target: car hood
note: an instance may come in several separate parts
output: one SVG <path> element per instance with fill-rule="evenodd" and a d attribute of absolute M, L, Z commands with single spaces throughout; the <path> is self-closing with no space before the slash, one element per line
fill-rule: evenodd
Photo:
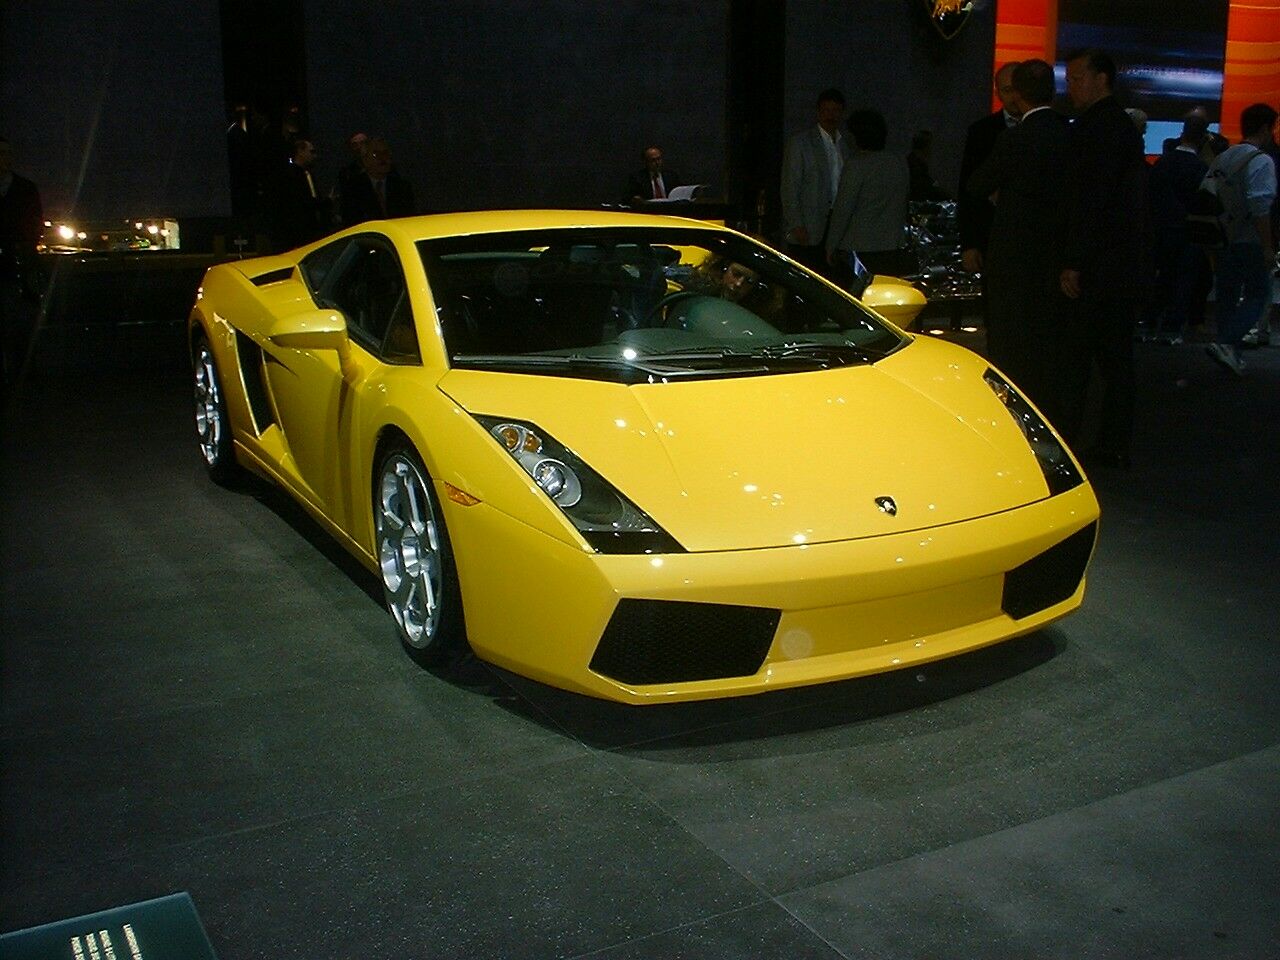
<path fill-rule="evenodd" d="M 442 390 L 470 413 L 531 421 L 576 453 L 690 551 L 735 550 L 854 539 L 920 529 L 1002 512 L 1048 496 L 1047 484 L 1024 438 L 982 377 L 987 365 L 979 357 L 945 343 L 920 340 L 876 364 L 800 373 L 636 385 L 473 370 L 452 370 L 439 382 Z"/>

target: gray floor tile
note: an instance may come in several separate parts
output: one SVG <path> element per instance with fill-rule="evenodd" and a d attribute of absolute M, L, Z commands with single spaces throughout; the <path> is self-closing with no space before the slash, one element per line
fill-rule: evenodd
<path fill-rule="evenodd" d="M 1031 957 L 1068 960 L 1164 958 L 1265 960 L 1280 955 L 1280 825 L 1274 804 L 1280 785 L 1280 748 L 1272 748 L 1033 823 L 917 856 L 782 898 L 786 906 L 851 958 Z"/>
<path fill-rule="evenodd" d="M 38 885 L 11 885 L 5 892 L 4 915 L 19 925 L 46 919 L 50 902 L 73 914 L 176 889 L 190 890 L 220 956 L 240 958 L 388 957 L 407 956 L 489 958 L 575 956 L 744 907 L 761 899 L 757 891 L 657 810 L 620 787 L 605 768 L 585 757 L 388 799 L 338 814 L 323 815 L 104 863 L 86 857 L 81 866 L 44 877 Z"/>
<path fill-rule="evenodd" d="M 4 883 L 21 883 L 47 870 L 81 860 L 129 860 L 155 848 L 353 806 L 403 791 L 418 791 L 571 756 L 586 756 L 580 745 L 502 708 L 493 700 L 425 674 L 374 682 L 345 682 L 336 676 L 330 684 L 276 689 L 270 696 L 224 697 L 159 714 L 110 716 L 100 726 L 55 725 L 7 733 L 0 744 L 4 759 L 2 819 L 5 839 Z"/>
<path fill-rule="evenodd" d="M 774 902 L 767 902 L 581 956 L 581 960 L 717 960 L 766 960 L 772 958 L 791 960 L 838 960 L 842 955 Z"/>

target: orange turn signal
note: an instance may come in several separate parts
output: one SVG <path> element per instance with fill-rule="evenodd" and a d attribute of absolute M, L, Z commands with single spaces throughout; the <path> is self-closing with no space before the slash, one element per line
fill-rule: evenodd
<path fill-rule="evenodd" d="M 447 482 L 444 482 L 445 491 L 450 500 L 463 506 L 471 506 L 481 503 L 479 499 L 458 488 Z"/>

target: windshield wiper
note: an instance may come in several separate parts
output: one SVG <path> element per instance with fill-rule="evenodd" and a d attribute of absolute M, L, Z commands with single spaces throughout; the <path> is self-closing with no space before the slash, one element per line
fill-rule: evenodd
<path fill-rule="evenodd" d="M 849 343 L 832 344 L 809 341 L 794 341 L 758 348 L 762 353 L 772 359 L 778 358 L 803 357 L 838 359 L 843 365 L 851 360 L 863 363 L 869 363 L 883 355 Z"/>
<path fill-rule="evenodd" d="M 667 362 L 665 357 L 638 356 L 634 359 L 615 357 L 592 357 L 580 355 L 499 355 L 455 355 L 451 357 L 452 366 L 463 368 L 480 368 L 510 371 L 531 370 L 570 370 L 597 374 L 596 379 L 612 379 L 598 375 L 610 371 L 622 382 L 640 382 L 646 377 L 666 378 L 694 372 L 674 361 Z"/>
<path fill-rule="evenodd" d="M 747 362 L 785 363 L 789 365 L 846 365 L 852 362 L 871 363 L 874 354 L 850 344 L 824 344 L 802 341 L 777 344 L 755 345 L 745 348 L 727 346 L 698 348 L 679 351 L 644 355 L 638 359 L 650 362 L 681 362 L 715 360 L 734 363 Z"/>

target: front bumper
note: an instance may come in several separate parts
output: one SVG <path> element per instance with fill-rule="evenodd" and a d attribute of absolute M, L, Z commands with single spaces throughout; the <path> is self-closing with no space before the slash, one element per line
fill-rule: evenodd
<path fill-rule="evenodd" d="M 468 634 L 474 651 L 483 659 L 554 686 L 625 703 L 673 702 L 751 693 L 872 674 L 944 658 L 1036 630 L 1076 609 L 1084 595 L 1084 573 L 1095 539 L 1098 504 L 1087 483 L 1058 496 L 1004 513 L 925 530 L 849 541 L 755 550 L 649 556 L 608 556 L 575 549 L 485 506 L 453 507 L 447 516 L 460 575 Z"/>

